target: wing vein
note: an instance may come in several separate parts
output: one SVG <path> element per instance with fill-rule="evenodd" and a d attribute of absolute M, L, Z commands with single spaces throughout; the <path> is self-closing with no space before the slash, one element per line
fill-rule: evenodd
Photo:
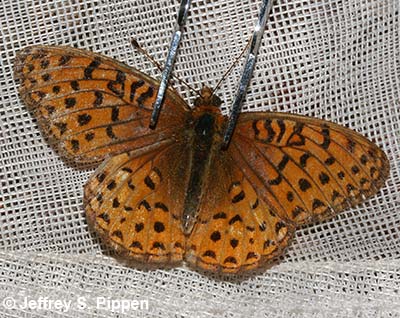
<path fill-rule="evenodd" d="M 232 139 L 232 145 L 236 148 L 239 155 L 248 168 L 248 169 L 252 171 L 253 173 L 257 178 L 263 184 L 265 188 L 271 195 L 279 205 L 284 212 L 287 213 L 286 209 L 285 209 L 281 203 L 277 198 L 273 192 L 270 187 L 251 165 L 248 163 L 246 159 L 241 152 L 237 144 Z M 246 175 L 243 171 L 242 167 L 235 161 L 237 160 L 233 160 L 234 164 L 238 167 L 240 171 L 242 171 L 247 181 L 252 185 L 251 181 Z M 265 198 L 266 200 L 267 205 L 272 208 L 273 205 L 268 202 L 267 198 Z M 289 220 L 289 222 L 293 222 L 291 221 Z"/>

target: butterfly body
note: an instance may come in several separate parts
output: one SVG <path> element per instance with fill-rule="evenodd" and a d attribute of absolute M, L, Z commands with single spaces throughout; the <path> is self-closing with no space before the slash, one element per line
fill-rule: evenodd
<path fill-rule="evenodd" d="M 214 156 L 221 150 L 223 132 L 226 125 L 227 118 L 222 115 L 219 108 L 221 101 L 217 98 L 212 98 L 211 89 L 207 87 L 203 87 L 202 94 L 195 102 L 195 107 L 191 112 L 186 132 L 189 155 L 189 175 L 182 218 L 182 225 L 183 231 L 186 235 L 190 234 L 197 219 L 199 203 L 203 195 L 202 190 L 208 174 L 213 172 L 210 171 L 211 163 L 215 160 Z"/>
<path fill-rule="evenodd" d="M 174 90 L 168 90 L 156 129 L 148 128 L 158 82 L 137 70 L 103 55 L 68 47 L 48 46 L 35 46 L 22 50 L 17 57 L 15 68 L 16 76 L 21 79 L 20 95 L 39 122 L 45 136 L 51 140 L 63 157 L 77 162 L 94 163 L 102 162 L 85 187 L 84 202 L 88 223 L 114 249 L 130 258 L 144 262 L 161 264 L 184 261 L 207 270 L 235 273 L 269 264 L 283 252 L 298 226 L 327 219 L 375 194 L 384 183 L 389 173 L 389 163 L 383 151 L 363 136 L 346 128 L 324 120 L 291 114 L 270 112 L 241 113 L 229 147 L 222 150 L 222 142 L 227 120 L 219 109 L 221 102 L 206 86 L 191 109 Z"/>

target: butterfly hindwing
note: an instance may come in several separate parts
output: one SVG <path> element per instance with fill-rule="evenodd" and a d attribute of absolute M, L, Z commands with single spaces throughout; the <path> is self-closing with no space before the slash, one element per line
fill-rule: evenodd
<path fill-rule="evenodd" d="M 157 132 L 149 129 L 149 119 L 158 86 L 158 82 L 137 70 L 115 60 L 93 52 L 69 47 L 55 46 L 35 46 L 23 49 L 17 56 L 15 66 L 15 76 L 21 80 L 20 96 L 31 109 L 37 119 L 44 133 L 60 150 L 62 155 L 78 162 L 97 162 L 110 155 L 139 148 L 143 148 L 161 141 L 177 132 L 177 127 L 183 126 L 189 107 L 172 89 L 167 92 Z"/>
<path fill-rule="evenodd" d="M 292 114 L 262 112 L 264 113 L 243 113 L 240 118 L 230 146 L 230 153 L 242 168 L 259 191 L 279 215 L 298 224 L 305 224 L 315 220 L 322 220 L 333 216 L 350 206 L 357 204 L 376 193 L 383 184 L 388 175 L 389 169 L 389 164 L 385 154 L 374 144 L 359 134 L 344 127 L 322 120 Z"/>
<path fill-rule="evenodd" d="M 287 245 L 294 231 L 294 227 L 276 214 L 273 210 L 258 194 L 246 175 L 232 159 L 229 152 L 216 152 L 211 164 L 204 187 L 196 224 L 187 242 L 187 249 L 186 260 L 190 263 L 203 269 L 229 273 L 234 273 L 255 268 L 270 261 L 281 254 Z"/>
<path fill-rule="evenodd" d="M 183 145 L 171 143 L 144 155 L 137 156 L 133 153 L 124 153 L 113 157 L 105 161 L 97 170 L 85 187 L 85 207 L 89 224 L 93 226 L 101 236 L 119 252 L 140 261 L 163 263 L 177 262 L 183 260 L 185 241 L 181 227 L 182 208 L 184 203 L 187 165 L 188 161 L 187 156 L 188 152 Z"/>

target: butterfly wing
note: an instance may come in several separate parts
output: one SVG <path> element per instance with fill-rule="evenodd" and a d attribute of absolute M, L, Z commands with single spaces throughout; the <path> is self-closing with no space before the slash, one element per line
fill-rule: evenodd
<path fill-rule="evenodd" d="M 166 263 L 182 261 L 185 250 L 185 238 L 182 231 L 181 224 L 182 211 L 184 205 L 185 191 L 188 180 L 187 174 L 189 161 L 188 156 L 190 151 L 185 144 L 181 143 L 170 142 L 163 145 L 156 150 L 139 156 L 134 152 L 128 152 L 113 157 L 107 160 L 97 169 L 96 173 L 89 181 L 85 187 L 85 207 L 89 224 L 101 235 L 104 240 L 120 253 L 140 261 L 154 263 Z"/>
<path fill-rule="evenodd" d="M 374 144 L 359 134 L 347 128 L 322 120 L 302 116 L 283 113 L 256 112 L 242 114 L 237 125 L 229 150 L 236 163 L 240 165 L 252 184 L 256 187 L 260 196 L 284 219 L 293 222 L 297 225 L 309 223 L 316 220 L 323 220 L 333 216 L 350 206 L 354 206 L 376 193 L 384 183 L 389 173 L 389 163 L 385 153 Z"/>
<path fill-rule="evenodd" d="M 153 103 L 159 83 L 153 79 L 137 70 L 115 60 L 89 51 L 69 47 L 53 46 L 32 46 L 24 49 L 17 54 L 15 65 L 15 76 L 21 80 L 20 95 L 35 115 L 46 137 L 57 146 L 63 156 L 78 162 L 92 163 L 100 161 L 107 156 L 133 150 L 146 152 L 148 147 L 168 139 L 177 134 L 179 129 L 185 123 L 188 106 L 174 91 L 168 90 L 160 120 L 156 130 L 152 130 L 148 128 Z"/>
<path fill-rule="evenodd" d="M 264 113 L 246 113 L 241 115 L 227 152 L 219 151 L 214 156 L 199 208 L 198 221 L 187 243 L 186 259 L 191 263 L 204 269 L 232 273 L 258 267 L 282 254 L 297 226 L 319 220 L 323 220 L 333 216 L 350 206 L 356 205 L 376 193 L 384 183 L 389 173 L 389 163 L 383 151 L 359 134 L 349 129 L 326 121 L 296 115 L 262 112 Z"/>
<path fill-rule="evenodd" d="M 210 161 L 211 165 L 208 171 L 198 210 L 197 222 L 186 244 L 186 260 L 193 265 L 208 270 L 230 273 L 253 269 L 271 261 L 282 253 L 289 242 L 295 228 L 288 222 L 284 221 L 264 199 L 259 195 L 257 190 L 241 167 L 233 158 L 229 152 L 223 151 L 217 145 Z"/>

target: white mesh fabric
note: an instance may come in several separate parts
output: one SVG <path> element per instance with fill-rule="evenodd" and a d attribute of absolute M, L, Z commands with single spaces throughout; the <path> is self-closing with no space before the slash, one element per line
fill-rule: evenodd
<path fill-rule="evenodd" d="M 18 97 L 12 70 L 15 53 L 30 44 L 59 44 L 75 46 L 107 54 L 159 78 L 159 71 L 130 47 L 130 38 L 135 37 L 156 60 L 163 61 L 166 55 L 179 1 L 98 0 L 78 1 L 0 0 L 0 55 L 1 177 L 0 200 L 0 317 L 246 317 L 392 317 L 400 315 L 400 196 L 400 5 L 398 0 L 350 0 L 344 1 L 276 0 L 265 33 L 252 83 L 242 111 L 277 110 L 298 113 L 331 120 L 349 127 L 372 139 L 384 149 L 391 161 L 391 174 L 385 188 L 367 202 L 329 221 L 300 229 L 280 264 L 265 272 L 224 278 L 201 273 L 185 268 L 149 270 L 131 268 L 111 255 L 88 229 L 82 204 L 83 186 L 93 170 L 79 170 L 59 158 L 42 137 L 34 120 Z M 198 0 L 193 2 L 174 73 L 197 88 L 204 84 L 214 86 L 239 54 L 248 40 L 257 16 L 259 1 Z M 115 312 L 96 306 L 101 296 L 112 299 L 148 300 L 148 308 Z M 25 299 L 36 301 L 40 298 L 72 300 L 72 308 L 64 312 L 54 306 L 46 309 L 23 308 Z M 226 79 L 219 92 L 226 110 L 232 102 L 240 70 L 240 65 Z M 187 89 L 176 83 L 177 88 L 190 103 L 193 99 Z M 5 297 L 14 298 L 14 308 L 8 310 Z M 78 297 L 82 297 L 86 307 L 79 307 Z"/>

